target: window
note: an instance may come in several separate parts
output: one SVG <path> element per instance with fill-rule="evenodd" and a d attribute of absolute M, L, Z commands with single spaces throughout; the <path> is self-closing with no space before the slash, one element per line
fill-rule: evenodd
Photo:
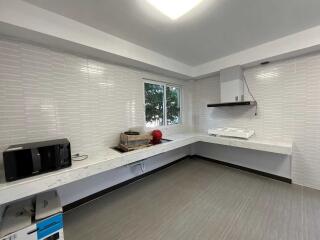
<path fill-rule="evenodd" d="M 164 125 L 164 86 L 162 85 L 147 83 L 145 83 L 145 104 L 146 126 L 149 127 L 153 127 L 160 126 Z"/>
<path fill-rule="evenodd" d="M 166 110 L 167 114 L 166 115 L 167 125 L 179 124 L 180 122 L 181 117 L 180 114 L 180 88 L 178 87 L 170 86 L 166 86 Z"/>
<path fill-rule="evenodd" d="M 168 125 L 173 125 L 181 123 L 181 88 L 177 86 L 169 85 L 160 83 L 156 83 L 144 82 L 145 106 L 145 118 L 147 127 L 154 127 Z"/>

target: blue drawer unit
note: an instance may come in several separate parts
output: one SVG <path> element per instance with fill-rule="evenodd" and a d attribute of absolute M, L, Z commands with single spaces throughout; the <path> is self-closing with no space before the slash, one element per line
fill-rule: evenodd
<path fill-rule="evenodd" d="M 64 239 L 63 234 L 63 216 L 61 212 L 60 214 L 58 214 L 43 220 L 37 223 L 37 234 L 38 240 L 62 240 Z"/>

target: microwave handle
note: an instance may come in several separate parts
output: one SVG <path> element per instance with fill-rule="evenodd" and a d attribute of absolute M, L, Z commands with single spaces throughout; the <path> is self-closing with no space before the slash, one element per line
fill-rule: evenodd
<path fill-rule="evenodd" d="M 33 174 L 40 172 L 41 168 L 41 157 L 39 152 L 37 148 L 33 149 L 31 149 L 32 158 L 33 168 Z"/>

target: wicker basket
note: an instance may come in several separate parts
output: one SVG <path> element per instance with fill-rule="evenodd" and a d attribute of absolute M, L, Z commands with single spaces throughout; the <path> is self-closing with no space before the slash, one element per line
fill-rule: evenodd
<path fill-rule="evenodd" d="M 152 140 L 152 136 L 150 134 L 132 135 L 127 135 L 123 133 L 121 133 L 120 136 L 120 142 L 119 146 L 122 150 L 126 151 L 130 151 L 140 149 L 146 147 L 151 146 L 150 141 Z"/>

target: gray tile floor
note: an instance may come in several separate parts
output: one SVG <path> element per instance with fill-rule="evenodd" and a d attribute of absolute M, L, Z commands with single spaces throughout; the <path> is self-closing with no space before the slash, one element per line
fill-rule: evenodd
<path fill-rule="evenodd" d="M 199 159 L 187 159 L 144 179 L 115 191 L 65 214 L 65 240 L 95 239 L 130 240 L 179 240 L 268 240 L 320 240 L 320 191 L 310 189 L 281 182 L 223 166 L 207 161 Z"/>

